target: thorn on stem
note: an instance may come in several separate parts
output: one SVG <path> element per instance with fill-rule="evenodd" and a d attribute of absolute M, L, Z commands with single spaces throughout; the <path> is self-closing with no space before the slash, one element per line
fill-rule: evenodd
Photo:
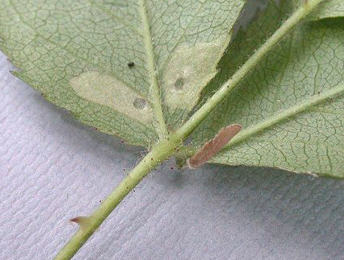
<path fill-rule="evenodd" d="M 78 224 L 81 230 L 85 231 L 86 230 L 90 229 L 91 227 L 92 221 L 91 217 L 79 216 L 78 217 L 72 218 L 70 221 Z"/>

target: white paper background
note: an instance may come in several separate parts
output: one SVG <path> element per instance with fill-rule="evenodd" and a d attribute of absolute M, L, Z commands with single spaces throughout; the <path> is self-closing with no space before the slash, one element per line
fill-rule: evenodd
<path fill-rule="evenodd" d="M 77 255 L 74 259 L 119 259 L 123 260 L 140 259 L 148 260 L 161 259 L 181 260 L 192 259 L 246 260 L 259 259 L 282 260 L 298 259 L 307 260 L 344 259 L 344 182 L 297 175 L 275 170 L 234 167 L 209 166 L 197 171 L 186 170 L 180 171 L 170 169 L 172 161 L 145 179 L 133 193 L 128 196 Z M 5 56 L 0 53 L 0 260 L 35 259 L 51 259 L 78 228 L 69 222 L 71 217 L 90 214 L 121 180 L 143 154 L 142 150 L 123 145 L 119 139 L 99 133 L 74 121 L 66 112 L 48 103 L 35 91 L 9 73 L 12 68 Z"/>

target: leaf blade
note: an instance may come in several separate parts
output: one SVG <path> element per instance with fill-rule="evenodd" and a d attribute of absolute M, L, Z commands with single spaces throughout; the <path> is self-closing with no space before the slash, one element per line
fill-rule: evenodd
<path fill-rule="evenodd" d="M 344 2 L 340 0 L 329 0 L 325 2 L 310 16 L 309 20 L 317 20 L 329 18 L 334 18 L 343 17 L 344 15 Z"/>
<path fill-rule="evenodd" d="M 104 132 L 118 135 L 129 143 L 150 148 L 157 140 L 158 133 L 166 132 L 163 122 L 163 113 L 167 124 L 173 129 L 180 123 L 181 119 L 185 119 L 197 101 L 199 91 L 216 72 L 216 65 L 211 58 L 219 59 L 223 51 L 214 41 L 219 38 L 221 43 L 227 43 L 229 30 L 240 12 L 243 2 L 239 0 L 229 2 L 216 0 L 191 2 L 179 1 L 164 2 L 155 0 L 143 1 L 94 1 L 90 0 L 36 1 L 29 4 L 24 4 L 17 0 L 3 0 L 0 5 L 0 34 L 4 40 L 1 44 L 1 48 L 21 71 L 17 75 L 44 94 L 48 100 L 70 111 L 83 122 L 95 127 Z M 138 98 L 145 99 L 147 109 L 136 114 L 132 112 L 134 102 Z M 176 61 L 185 56 L 191 57 L 201 50 L 206 50 L 204 55 L 197 60 L 184 60 L 179 67 Z M 174 84 L 179 78 L 183 78 L 186 69 L 189 74 L 184 81 L 183 91 L 174 91 Z M 125 87 L 124 100 L 114 100 L 113 94 Z M 81 86 L 87 82 L 95 83 L 86 92 Z M 188 98 L 192 98 L 192 103 L 183 96 L 179 93 L 187 93 Z M 130 68 L 126 65 L 131 62 L 136 65 Z M 191 85 L 197 85 L 196 91 L 192 90 Z M 208 19 L 209 15 L 213 15 L 214 19 Z M 142 14 L 146 17 L 142 23 Z M 172 86 L 174 94 L 170 95 Z M 147 42 L 149 49 L 147 56 Z"/>
<path fill-rule="evenodd" d="M 210 116 L 208 120 L 196 135 L 196 140 L 205 134 L 204 128 L 212 126 L 212 119 L 216 118 L 217 124 L 222 116 L 222 124 L 239 123 L 245 127 L 256 126 L 264 123 L 272 117 L 281 115 L 286 111 L 293 111 L 295 104 L 301 103 L 313 97 L 331 94 L 331 91 L 339 90 L 340 94 L 343 90 L 344 79 L 342 74 L 344 51 L 341 43 L 344 39 L 344 29 L 340 19 L 338 20 L 325 20 L 314 23 L 307 23 L 295 31 L 270 53 L 264 60 L 261 67 L 256 69 L 240 84 L 241 88 Z M 316 111 L 307 111 L 293 118 L 292 112 L 289 116 L 288 120 L 262 132 L 256 130 L 254 136 L 249 138 L 242 143 L 234 146 L 215 156 L 213 162 L 234 165 L 242 165 L 274 167 L 296 172 L 316 174 L 324 176 L 344 177 L 341 155 L 344 149 L 340 141 L 343 135 L 343 98 L 329 96 L 326 104 L 311 106 Z M 316 112 L 319 108 L 322 112 Z"/>

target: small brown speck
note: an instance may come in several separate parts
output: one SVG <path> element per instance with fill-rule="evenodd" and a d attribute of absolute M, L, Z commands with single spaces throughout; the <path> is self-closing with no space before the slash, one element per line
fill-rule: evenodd
<path fill-rule="evenodd" d="M 135 63 L 134 62 L 130 62 L 127 64 L 129 68 L 133 68 L 135 65 Z"/>

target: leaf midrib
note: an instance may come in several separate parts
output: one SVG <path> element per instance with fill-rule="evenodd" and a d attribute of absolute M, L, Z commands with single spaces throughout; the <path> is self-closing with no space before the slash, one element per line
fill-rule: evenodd
<path fill-rule="evenodd" d="M 20 12 L 16 8 L 11 0 L 9 1 L 13 9 L 18 15 L 22 23 L 27 26 L 36 33 L 36 35 L 40 37 L 50 43 L 67 52 L 76 58 L 81 60 L 87 64 L 90 64 L 102 70 L 103 71 L 107 71 L 110 75 L 114 77 L 143 98 L 150 104 L 153 110 L 156 117 L 158 126 L 156 130 L 157 134 L 159 135 L 160 139 L 165 139 L 168 134 L 168 132 L 163 113 L 161 98 L 160 94 L 160 90 L 157 77 L 157 71 L 155 67 L 154 51 L 148 17 L 146 5 L 146 0 L 140 0 L 139 4 L 140 10 L 141 15 L 144 26 L 144 33 L 139 35 L 143 36 L 144 40 L 144 46 L 146 51 L 148 64 L 148 70 L 150 74 L 150 79 L 152 91 L 152 100 L 146 98 L 143 94 L 126 82 L 119 78 L 111 71 L 109 71 L 102 67 L 97 64 L 94 64 L 88 60 L 84 58 L 79 56 L 73 52 L 55 42 L 52 41 L 40 34 L 37 29 L 36 29 L 28 23 L 23 20 Z M 92 4 L 92 0 L 88 1 Z"/>
<path fill-rule="evenodd" d="M 168 132 L 163 113 L 161 97 L 160 89 L 157 76 L 158 72 L 155 65 L 155 60 L 154 49 L 152 40 L 151 27 L 150 29 L 148 14 L 146 0 L 139 0 L 139 10 L 143 24 L 143 34 L 144 46 L 146 51 L 147 57 L 147 62 L 150 81 L 151 86 L 150 87 L 152 92 L 151 94 L 153 106 L 152 108 L 156 117 L 157 123 L 157 132 L 161 140 L 166 139 L 168 134 Z"/>

